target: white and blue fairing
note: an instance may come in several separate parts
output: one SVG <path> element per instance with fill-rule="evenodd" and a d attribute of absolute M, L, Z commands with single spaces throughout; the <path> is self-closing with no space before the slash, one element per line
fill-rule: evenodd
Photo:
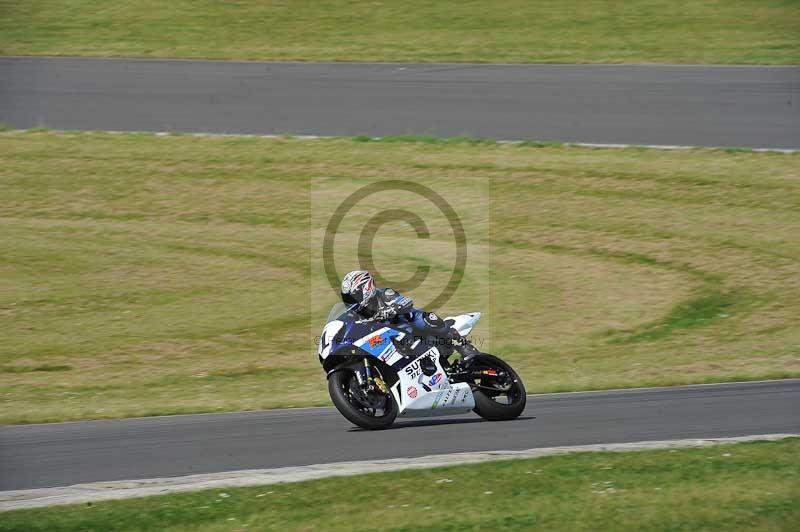
<path fill-rule="evenodd" d="M 391 365 L 402 357 L 398 353 L 392 362 L 387 361 L 396 351 L 391 340 L 394 336 L 401 340 L 407 332 L 384 326 L 380 322 L 361 319 L 355 312 L 349 311 L 343 303 L 339 303 L 332 308 L 320 339 L 318 351 L 321 359 L 326 360 L 330 355 L 343 354 L 352 354 L 353 348 L 357 348 Z"/>
<path fill-rule="evenodd" d="M 400 340 L 412 332 L 410 324 L 394 324 L 390 327 L 383 322 L 363 319 L 343 304 L 338 302 L 331 310 L 319 341 L 318 354 L 324 367 L 329 357 L 339 355 L 351 355 L 355 352 L 366 353 L 384 362 L 396 372 L 397 380 L 391 387 L 391 392 L 399 407 L 400 416 L 424 416 L 468 412 L 474 407 L 474 399 L 468 383 L 450 383 L 439 359 L 440 354 L 436 346 L 427 346 L 419 340 L 412 344 L 410 357 L 402 356 L 394 346 L 393 338 Z M 463 336 L 468 335 L 482 315 L 478 311 L 449 318 L 453 321 L 453 327 Z M 420 360 L 427 356 L 437 367 L 433 375 L 423 375 L 420 366 Z"/>

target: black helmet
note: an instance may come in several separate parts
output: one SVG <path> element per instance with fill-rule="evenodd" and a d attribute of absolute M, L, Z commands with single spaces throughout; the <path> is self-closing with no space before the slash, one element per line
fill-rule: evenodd
<path fill-rule="evenodd" d="M 346 304 L 356 304 L 365 305 L 373 298 L 376 293 L 376 289 L 373 278 L 368 271 L 359 270 L 357 271 L 352 271 L 343 278 L 341 285 L 341 291 L 342 301 Z"/>

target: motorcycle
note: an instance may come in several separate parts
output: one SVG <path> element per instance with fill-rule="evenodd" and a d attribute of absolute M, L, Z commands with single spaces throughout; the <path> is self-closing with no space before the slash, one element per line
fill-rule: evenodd
<path fill-rule="evenodd" d="M 495 421 L 516 419 L 526 406 L 526 394 L 523 382 L 511 366 L 498 357 L 482 353 L 465 362 L 455 350 L 451 339 L 414 336 L 410 324 L 394 320 L 363 318 L 350 307 L 338 302 L 330 311 L 318 343 L 318 357 L 327 376 L 329 394 L 337 410 L 347 419 L 359 427 L 370 430 L 386 429 L 399 417 L 418 417 L 465 413 L 473 411 L 486 420 Z M 479 311 L 445 318 L 446 323 L 457 331 L 464 340 L 481 317 Z"/>

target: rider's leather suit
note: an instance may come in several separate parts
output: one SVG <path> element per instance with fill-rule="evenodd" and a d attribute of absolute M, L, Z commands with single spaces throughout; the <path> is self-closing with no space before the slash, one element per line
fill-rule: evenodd
<path fill-rule="evenodd" d="M 415 308 L 411 299 L 402 295 L 390 288 L 383 289 L 377 289 L 375 296 L 365 305 L 360 306 L 355 310 L 361 317 L 408 324 L 412 329 L 414 338 L 426 339 L 433 338 L 449 341 L 467 361 L 480 352 L 440 317 L 434 313 Z"/>

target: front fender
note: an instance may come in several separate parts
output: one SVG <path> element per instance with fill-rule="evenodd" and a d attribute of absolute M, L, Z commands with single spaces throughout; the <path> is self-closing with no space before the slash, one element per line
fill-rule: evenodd
<path fill-rule="evenodd" d="M 339 371 L 347 369 L 355 371 L 363 367 L 364 356 L 352 355 L 346 355 L 335 356 L 335 355 L 325 360 L 323 364 L 323 368 L 326 372 L 326 379 L 329 379 L 331 375 Z M 398 378 L 396 371 L 384 362 L 380 360 L 370 356 L 369 359 L 371 366 L 378 371 L 378 373 L 387 385 L 390 386 L 397 382 Z"/>
<path fill-rule="evenodd" d="M 363 360 L 360 359 L 353 356 L 341 356 L 336 359 L 327 358 L 322 368 L 326 371 L 326 379 L 329 379 L 332 374 L 343 369 L 357 369 L 358 365 L 363 365 Z"/>

